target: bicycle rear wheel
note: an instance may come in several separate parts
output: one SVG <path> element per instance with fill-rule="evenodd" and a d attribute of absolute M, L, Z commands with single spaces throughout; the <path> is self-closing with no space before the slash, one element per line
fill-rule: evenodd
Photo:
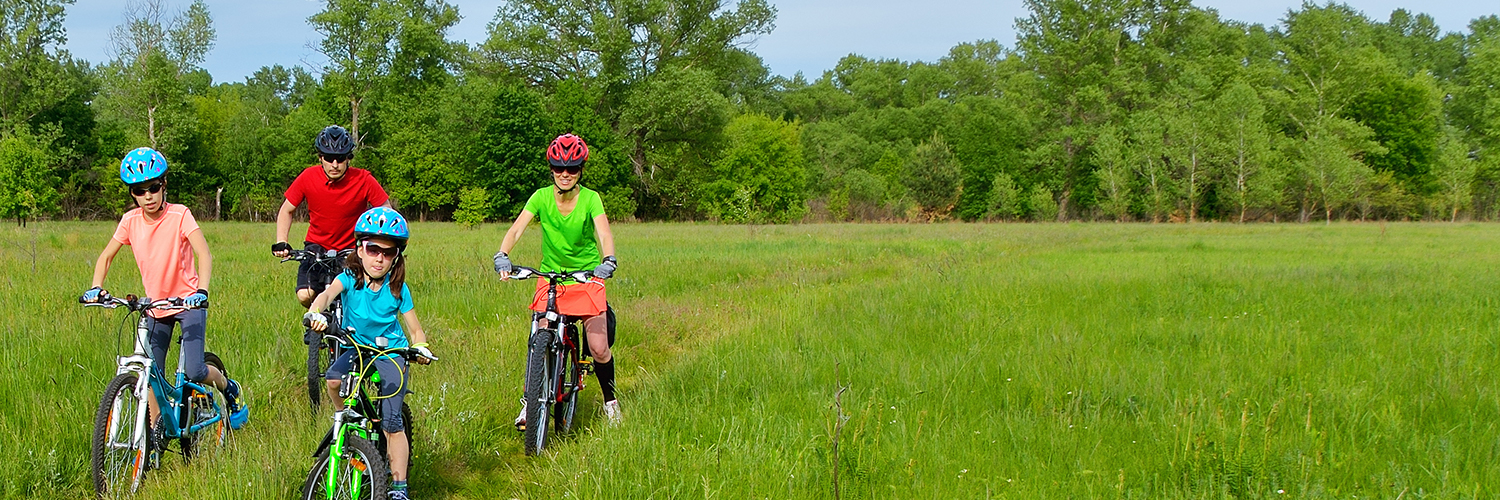
<path fill-rule="evenodd" d="M 526 409 L 526 423 L 523 448 L 526 455 L 531 456 L 538 454 L 547 444 L 547 426 L 551 402 L 547 392 L 552 383 L 552 363 L 547 351 L 552 343 L 553 332 L 546 330 L 538 330 L 533 337 L 528 354 L 528 368 L 525 387 Z"/>
<path fill-rule="evenodd" d="M 561 374 L 557 383 L 560 386 L 571 383 L 571 387 L 559 387 L 559 389 L 569 391 L 568 395 L 553 405 L 553 412 L 554 426 L 557 433 L 561 435 L 570 433 L 574 428 L 579 388 L 580 390 L 583 379 L 575 352 L 569 351 L 558 354 L 559 368 L 555 372 Z"/>
<path fill-rule="evenodd" d="M 345 437 L 343 456 L 333 457 L 326 451 L 318 457 L 303 486 L 301 498 L 305 500 L 324 499 L 384 499 L 388 493 L 390 473 L 385 457 L 377 451 L 373 442 L 350 435 Z M 334 479 L 331 489 L 328 480 L 331 471 Z"/>
<path fill-rule="evenodd" d="M 215 391 L 212 395 L 184 389 L 184 395 L 188 400 L 190 427 L 217 416 L 219 420 L 213 424 L 203 428 L 196 432 L 187 434 L 179 440 L 185 460 L 190 461 L 203 445 L 212 449 L 222 447 L 229 433 L 227 401 L 221 392 Z M 221 359 L 213 352 L 205 352 L 204 360 L 206 364 L 215 368 L 228 379 L 229 375 Z M 215 411 L 215 404 L 220 409 Z"/>
<path fill-rule="evenodd" d="M 146 417 L 144 395 L 135 393 L 138 376 L 133 373 L 119 374 L 108 384 L 96 413 L 92 447 L 92 474 L 96 493 L 99 497 L 124 496 L 135 491 L 146 472 L 148 450 L 146 446 Z"/>

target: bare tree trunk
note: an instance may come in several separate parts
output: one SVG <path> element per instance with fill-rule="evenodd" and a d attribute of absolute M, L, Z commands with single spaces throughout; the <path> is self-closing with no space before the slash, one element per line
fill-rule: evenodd
<path fill-rule="evenodd" d="M 360 110 L 363 99 L 352 95 L 350 96 L 351 112 L 351 124 L 350 131 L 355 144 L 356 150 L 362 143 L 362 138 L 359 133 Z"/>
<path fill-rule="evenodd" d="M 222 204 L 222 194 L 224 190 L 224 187 L 219 187 L 216 192 L 215 205 L 215 211 L 214 220 L 222 220 L 221 212 Z"/>
<path fill-rule="evenodd" d="M 154 114 L 155 106 L 150 106 L 148 109 L 148 138 L 152 148 L 154 149 L 158 148 L 158 144 L 155 129 Z"/>

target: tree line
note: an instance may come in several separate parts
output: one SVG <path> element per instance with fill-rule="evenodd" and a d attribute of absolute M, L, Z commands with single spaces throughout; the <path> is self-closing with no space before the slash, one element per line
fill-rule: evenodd
<path fill-rule="evenodd" d="M 470 45 L 447 38 L 460 13 L 444 0 L 330 0 L 306 22 L 321 35 L 318 68 L 264 66 L 242 82 L 216 82 L 201 65 L 216 43 L 213 15 L 201 0 L 177 9 L 161 0 L 132 0 L 110 38 L 110 61 L 83 62 L 63 50 L 66 0 L 0 0 L 0 218 L 115 218 L 130 202 L 116 176 L 120 156 L 139 145 L 160 149 L 172 164 L 170 196 L 206 218 L 268 220 L 295 174 L 314 162 L 312 139 L 327 124 L 345 125 L 359 141 L 354 166 L 370 169 L 411 218 L 473 222 L 512 219 L 531 191 L 550 182 L 543 151 L 550 138 L 569 131 L 585 138 L 593 150 L 582 183 L 600 192 L 612 218 L 770 223 L 827 220 L 1059 220 L 1170 221 L 1492 220 L 1500 218 L 1500 17 L 1480 16 L 1460 32 L 1442 33 L 1430 16 L 1399 10 L 1378 21 L 1346 5 L 1305 3 L 1272 27 L 1229 20 L 1185 0 L 1028 0 L 1013 46 L 989 39 L 958 45 L 937 62 L 903 61 L 849 55 L 815 78 L 774 76 L 749 45 L 774 29 L 776 10 L 764 0 L 512 0 L 498 8 L 484 42 Z"/>

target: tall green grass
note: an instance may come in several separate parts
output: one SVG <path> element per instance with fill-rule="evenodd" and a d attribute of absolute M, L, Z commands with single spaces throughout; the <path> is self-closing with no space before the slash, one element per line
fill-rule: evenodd
<path fill-rule="evenodd" d="M 531 283 L 498 283 L 487 266 L 502 230 L 417 223 L 408 276 L 440 363 L 414 369 L 417 446 L 412 488 L 422 498 L 834 498 L 1002 498 L 1495 498 L 1500 485 L 1495 308 L 1498 227 L 1487 225 L 867 225 L 789 226 L 618 225 L 622 270 L 609 289 L 622 321 L 616 349 L 626 423 L 609 428 L 597 414 L 598 390 L 586 392 L 582 431 L 558 441 L 541 457 L 525 458 L 510 423 L 517 409 Z M 89 493 L 88 442 L 93 410 L 112 368 L 118 314 L 76 306 L 111 224 L 46 224 L 39 233 L 38 273 L 15 244 L 0 253 L 9 350 L 0 382 L 0 444 L 16 459 L 0 462 L 0 496 L 76 498 Z M 251 390 L 254 416 L 227 449 L 187 465 L 171 456 L 142 493 L 149 498 L 287 498 L 300 485 L 328 416 L 306 411 L 292 266 L 269 257 L 270 225 L 220 223 L 204 225 L 216 258 L 208 343 Z M 123 293 L 140 287 L 132 261 L 121 255 L 107 287 Z M 513 253 L 522 264 L 539 259 L 534 233 Z M 30 233 L 13 229 L 9 241 L 26 241 Z"/>

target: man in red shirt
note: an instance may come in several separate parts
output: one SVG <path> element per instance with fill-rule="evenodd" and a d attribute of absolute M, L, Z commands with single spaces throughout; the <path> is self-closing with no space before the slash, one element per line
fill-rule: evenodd
<path fill-rule="evenodd" d="M 368 171 L 349 167 L 355 142 L 341 126 L 333 125 L 321 131 L 315 142 L 321 164 L 308 167 L 294 180 L 285 193 L 285 199 L 277 218 L 277 239 L 272 249 L 274 255 L 284 259 L 293 248 L 287 243 L 294 210 L 305 200 L 307 204 L 310 224 L 304 243 L 307 250 L 318 252 L 353 249 L 355 241 L 353 231 L 357 218 L 370 207 L 390 207 L 388 195 Z M 308 307 L 321 290 L 328 277 L 313 276 L 312 262 L 304 261 L 299 265 L 296 294 L 303 307 Z"/>

